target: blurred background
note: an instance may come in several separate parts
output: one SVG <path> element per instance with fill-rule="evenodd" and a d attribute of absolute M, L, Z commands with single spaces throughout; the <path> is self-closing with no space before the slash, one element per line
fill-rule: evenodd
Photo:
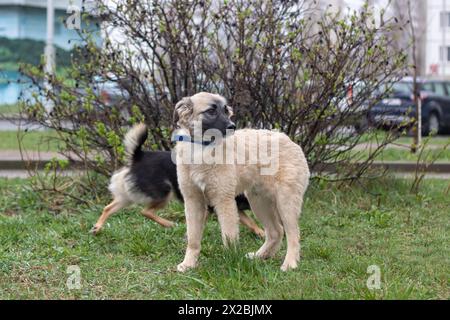
<path fill-rule="evenodd" d="M 355 148 L 366 149 L 369 133 L 389 132 L 394 134 L 377 145 L 389 145 L 402 135 L 411 138 L 403 145 L 415 153 L 421 144 L 421 138 L 431 134 L 445 137 L 450 128 L 450 1 L 442 0 L 319 0 L 288 1 L 279 5 L 280 15 L 278 19 L 285 30 L 279 31 L 275 40 L 258 57 L 267 83 L 254 83 L 245 77 L 253 73 L 249 56 L 239 50 L 253 50 L 251 41 L 245 37 L 244 47 L 233 53 L 230 48 L 237 46 L 232 34 L 238 31 L 239 18 L 245 20 L 246 9 L 251 11 L 252 1 L 231 1 L 237 12 L 236 20 L 207 22 L 228 44 L 216 43 L 204 29 L 198 34 L 198 23 L 206 12 L 225 10 L 227 1 L 192 1 L 184 8 L 175 1 L 168 1 L 165 10 L 162 4 L 150 1 L 32 0 L 0 0 L 0 135 L 5 135 L 3 149 L 13 154 L 17 128 L 32 129 L 23 145 L 35 150 L 62 153 L 63 149 L 50 144 L 47 148 L 37 148 L 37 139 L 52 137 L 64 127 L 76 128 L 72 131 L 76 137 L 78 127 L 93 127 L 90 137 L 100 134 L 95 123 L 101 122 L 117 134 L 116 140 L 120 140 L 124 126 L 141 117 L 151 126 L 162 130 L 153 134 L 152 148 L 169 149 L 168 136 L 171 106 L 184 94 L 200 90 L 212 90 L 227 95 L 239 109 L 237 116 L 241 125 L 282 129 L 305 148 L 310 162 L 315 165 L 326 160 L 341 161 L 342 154 Z M 174 47 L 189 41 L 198 41 L 198 49 L 207 41 L 227 49 L 225 64 L 217 62 L 223 58 L 213 52 L 195 55 L 182 45 L 180 51 Z M 193 12 L 193 18 L 186 20 L 192 30 L 185 29 L 177 37 L 166 33 L 166 28 L 183 28 L 181 22 L 167 20 L 166 14 L 183 20 L 187 12 Z M 323 134 L 327 136 L 326 153 L 333 149 L 332 157 L 320 156 L 315 147 Z M 120 150 L 103 156 L 115 166 L 120 164 Z M 320 61 L 309 56 L 310 63 L 302 63 L 305 57 L 303 47 L 314 51 Z M 66 114 L 53 121 L 52 107 L 65 108 Z M 106 139 L 96 152 L 109 153 L 112 139 Z M 305 110 L 278 109 L 291 103 L 304 106 Z M 333 80 L 323 72 L 322 65 L 335 70 Z M 41 117 L 34 106 L 44 103 L 46 115 Z M 233 59 L 233 54 L 242 55 L 244 70 Z M 67 95 L 77 100 L 78 108 L 73 110 Z M 389 160 L 412 160 L 406 153 Z M 121 116 L 119 123 L 109 116 L 116 112 Z M 283 44 L 283 38 L 293 37 L 289 45 Z M 270 26 L 260 25 L 260 32 L 265 33 Z M 269 11 L 264 8 L 259 14 L 269 16 Z M 153 13 L 159 5 L 162 9 L 160 15 Z M 313 47 L 314 38 L 323 48 Z M 234 81 L 224 72 L 234 72 Z M 291 94 L 289 99 L 282 98 L 283 92 Z M 133 106 L 140 110 L 138 116 L 134 114 Z M 267 98 L 266 93 L 273 94 L 275 100 Z M 64 145 L 77 145 L 74 139 Z M 187 64 L 193 61 L 192 74 Z M 307 114 L 315 113 L 313 122 Z M 255 24 L 263 20 L 252 17 Z M 77 120 L 69 121 L 69 116 L 76 116 Z M 294 83 L 295 88 L 289 89 L 289 82 Z M 271 81 L 278 87 L 272 90 Z M 188 38 L 199 34 L 199 39 Z M 288 69 L 289 75 L 281 76 Z M 150 58 L 146 55 L 156 53 Z"/>
<path fill-rule="evenodd" d="M 54 34 L 53 43 L 57 52 L 57 66 L 66 67 L 70 62 L 70 52 L 78 37 L 76 30 L 65 28 L 64 21 L 68 15 L 68 10 L 71 5 L 80 7 L 94 5 L 95 1 L 69 0 L 0 0 L 0 105 L 4 107 L 15 104 L 23 87 L 17 81 L 21 79 L 17 68 L 20 62 L 33 63 L 38 64 L 44 51 L 47 34 L 47 3 L 53 4 L 54 14 Z M 418 68 L 420 76 L 438 76 L 444 78 L 450 76 L 450 1 L 444 0 L 424 0 L 420 1 L 411 1 L 413 21 L 417 29 L 417 40 Z M 404 19 L 408 19 L 408 0 L 371 0 L 369 4 L 379 9 L 388 8 L 392 15 Z M 318 10 L 323 9 L 330 5 L 337 10 L 357 9 L 363 4 L 363 0 L 319 0 L 317 6 Z M 406 29 L 404 34 L 399 37 L 398 46 L 409 47 L 410 36 Z"/>
<path fill-rule="evenodd" d="M 56 67 L 61 68 L 69 66 L 71 61 L 71 50 L 80 38 L 76 29 L 67 28 L 64 22 L 70 15 L 73 9 L 92 6 L 95 1 L 86 1 L 56 0 L 52 1 L 42 0 L 0 0 L 0 107 L 5 111 L 13 111 L 21 92 L 29 90 L 23 82 L 19 67 L 19 63 L 27 63 L 39 65 L 44 54 L 48 36 L 51 41 L 50 46 L 54 47 L 56 55 Z M 53 30 L 47 30 L 47 16 L 51 11 L 55 12 L 51 17 Z M 86 24 L 82 21 L 82 27 L 86 28 Z M 52 32 L 50 36 L 47 31 Z"/>

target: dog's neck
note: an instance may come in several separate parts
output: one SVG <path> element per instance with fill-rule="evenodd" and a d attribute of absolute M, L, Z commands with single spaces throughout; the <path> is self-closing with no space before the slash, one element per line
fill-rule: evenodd
<path fill-rule="evenodd" d="M 172 138 L 172 142 L 187 142 L 195 144 L 199 144 L 203 146 L 208 146 L 214 142 L 215 141 L 209 141 L 192 139 L 191 136 L 185 135 L 176 135 Z"/>
<path fill-rule="evenodd" d="M 194 144 L 198 144 L 203 146 L 207 146 L 211 145 L 214 141 L 215 140 L 209 140 L 203 139 L 203 137 L 198 138 L 191 136 L 188 130 L 184 129 L 180 129 L 176 131 L 175 131 L 173 135 L 172 134 L 172 139 L 171 141 L 175 143 L 181 142 L 185 142 Z"/>
<path fill-rule="evenodd" d="M 192 137 L 187 131 L 179 130 L 172 136 L 172 141 L 177 143 L 175 147 L 176 152 L 177 166 L 180 165 L 188 167 L 209 164 L 207 165 L 212 165 L 216 162 L 215 155 L 217 151 L 217 148 L 223 148 L 224 146 L 223 141 L 220 142 L 216 141 L 208 142 L 205 146 L 205 141 L 199 140 L 192 140 L 191 141 Z M 221 159 L 220 163 L 224 162 Z"/>

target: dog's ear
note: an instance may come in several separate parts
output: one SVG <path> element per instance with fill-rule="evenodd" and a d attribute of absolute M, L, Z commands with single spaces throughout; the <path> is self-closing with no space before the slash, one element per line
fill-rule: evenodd
<path fill-rule="evenodd" d="M 191 97 L 184 97 L 183 99 L 178 102 L 175 106 L 173 117 L 173 123 L 175 127 L 179 127 L 181 125 L 189 123 L 189 118 L 192 116 L 193 112 L 193 104 L 190 98 Z"/>

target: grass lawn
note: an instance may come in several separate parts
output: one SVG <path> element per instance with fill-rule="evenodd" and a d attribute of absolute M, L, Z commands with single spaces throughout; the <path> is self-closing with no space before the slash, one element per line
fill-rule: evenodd
<path fill-rule="evenodd" d="M 34 151 L 57 151 L 58 142 L 50 138 L 56 137 L 56 133 L 49 131 L 30 131 L 21 136 L 22 140 L 23 147 L 27 150 Z M 18 135 L 17 131 L 0 131 L 0 150 L 19 150 Z"/>
<path fill-rule="evenodd" d="M 410 180 L 388 180 L 373 181 L 370 185 L 347 187 L 314 182 L 308 191 L 300 224 L 302 233 L 302 259 L 298 269 L 285 274 L 279 270 L 286 247 L 274 258 L 266 261 L 251 261 L 244 258 L 244 253 L 257 249 L 263 242 L 241 227 L 241 239 L 238 251 L 227 251 L 222 248 L 219 226 L 215 217 L 209 218 L 202 244 L 202 251 L 198 268 L 183 274 L 175 272 L 175 265 L 182 261 L 185 248 L 185 227 L 182 205 L 173 202 L 161 215 L 177 221 L 178 225 L 172 229 L 164 229 L 138 214 L 138 208 L 125 210 L 110 219 L 102 232 L 96 238 L 87 233 L 100 214 L 103 205 L 99 204 L 90 208 L 68 203 L 57 212 L 48 209 L 39 202 L 35 193 L 28 189 L 25 180 L 0 180 L 0 299 L 120 298 L 129 299 L 198 299 L 304 299 L 450 299 L 450 197 L 448 193 L 449 181 L 437 180 L 426 180 L 418 195 L 409 194 Z M 81 289 L 69 290 L 66 286 L 67 268 L 72 265 L 80 266 L 81 273 Z M 367 268 L 376 264 L 381 270 L 381 289 L 372 291 L 365 286 L 368 278 Z"/>
<path fill-rule="evenodd" d="M 400 161 L 417 162 L 419 157 L 419 153 L 412 153 L 407 149 L 399 149 L 387 148 L 380 153 L 375 160 L 382 161 Z M 434 158 L 431 155 L 436 154 L 437 156 L 437 161 L 446 162 L 450 161 L 450 148 L 448 148 L 441 152 L 438 150 L 429 150 L 431 151 L 426 150 L 422 156 L 422 160 Z M 424 157 L 429 151 L 431 156 Z"/>
<path fill-rule="evenodd" d="M 420 148 L 418 153 L 411 153 L 410 148 L 413 142 L 412 137 L 402 137 L 395 141 L 395 144 L 387 147 L 376 157 L 376 161 L 398 161 L 417 162 L 420 155 Z M 426 143 L 424 151 L 421 156 L 421 163 L 425 160 L 429 161 L 430 160 L 436 158 L 436 161 L 445 162 L 450 161 L 450 137 L 446 136 L 436 136 L 438 137 L 433 137 Z M 350 152 L 360 155 L 364 159 L 368 157 L 369 152 L 365 150 L 354 150 Z M 422 143 L 425 143 L 425 138 Z"/>
<path fill-rule="evenodd" d="M 19 106 L 16 104 L 0 104 L 0 115 L 5 115 L 18 114 L 19 112 Z"/>
<path fill-rule="evenodd" d="M 429 144 L 432 145 L 439 146 L 443 146 L 448 144 L 450 140 L 450 136 L 446 135 L 441 135 L 439 136 L 435 136 L 430 138 Z M 414 137 L 401 137 L 395 142 L 399 144 L 412 145 L 414 141 Z M 428 137 L 424 137 L 422 138 L 422 142 L 424 142 L 427 138 Z"/>
<path fill-rule="evenodd" d="M 369 134 L 362 134 L 360 139 L 360 143 L 365 143 L 378 141 L 382 141 L 387 138 L 390 133 L 388 131 L 380 130 L 375 131 L 377 132 L 372 132 Z M 450 135 L 436 135 L 431 137 L 427 137 L 423 136 L 422 138 L 422 142 L 430 138 L 429 145 L 443 145 L 447 144 L 450 139 Z M 402 135 L 396 139 L 394 143 L 409 145 L 413 144 L 414 138 L 412 135 Z"/>

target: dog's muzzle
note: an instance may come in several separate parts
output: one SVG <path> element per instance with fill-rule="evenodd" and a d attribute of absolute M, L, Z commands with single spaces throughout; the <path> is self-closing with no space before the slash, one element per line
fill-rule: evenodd
<path fill-rule="evenodd" d="M 229 130 L 234 130 L 236 129 L 236 125 L 232 122 L 230 122 L 227 127 L 226 129 Z"/>

